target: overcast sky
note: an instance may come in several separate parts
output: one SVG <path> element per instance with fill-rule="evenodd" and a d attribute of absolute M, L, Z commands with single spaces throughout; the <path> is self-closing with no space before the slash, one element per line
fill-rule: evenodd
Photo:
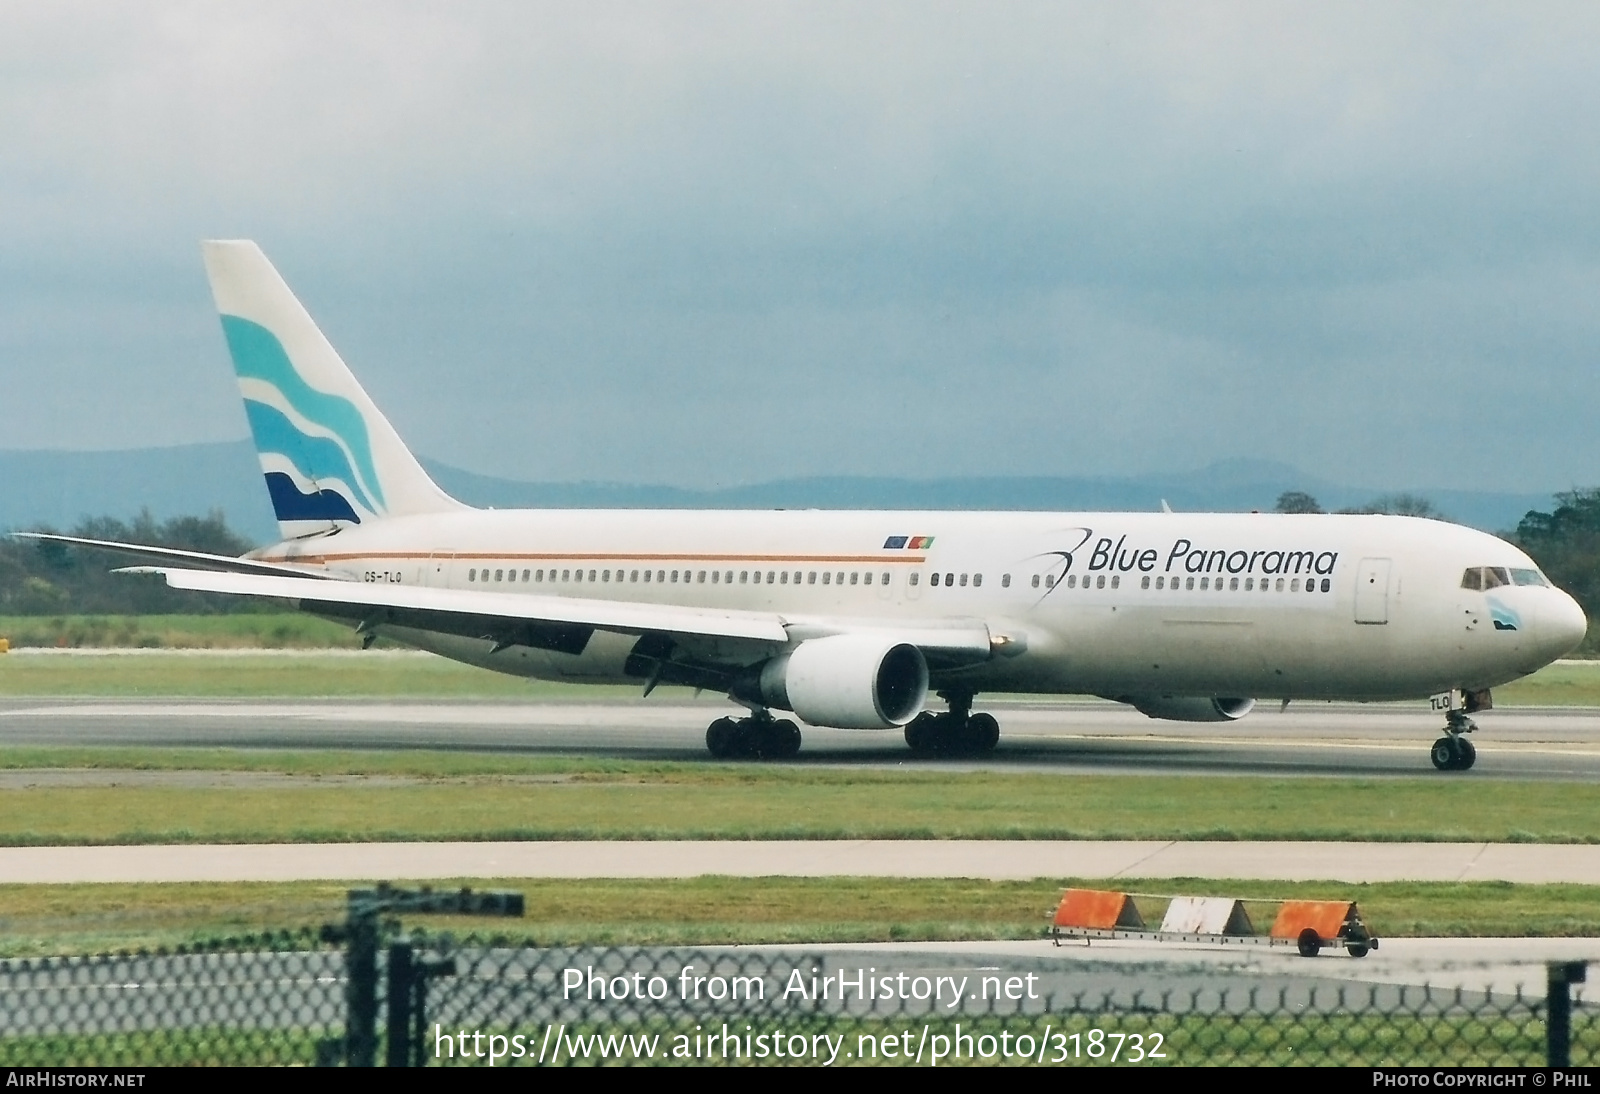
<path fill-rule="evenodd" d="M 1322 478 L 1389 490 L 1434 485 L 1541 491 L 1600 482 L 1600 7 L 1593 4 L 898 3 L 0 4 L 0 448 L 126 448 L 242 438 L 247 432 L 198 255 L 203 236 L 257 239 L 414 450 L 452 464 L 510 478 L 721 485 L 800 475 L 1111 474 L 1189 469 L 1232 456 L 1284 460 Z"/>

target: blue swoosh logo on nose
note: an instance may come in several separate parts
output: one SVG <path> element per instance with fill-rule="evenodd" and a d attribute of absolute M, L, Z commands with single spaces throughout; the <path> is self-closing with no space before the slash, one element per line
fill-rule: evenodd
<path fill-rule="evenodd" d="M 1521 620 L 1518 614 L 1502 602 L 1490 596 L 1487 601 L 1494 629 L 1504 631 L 1515 631 L 1521 628 Z"/>

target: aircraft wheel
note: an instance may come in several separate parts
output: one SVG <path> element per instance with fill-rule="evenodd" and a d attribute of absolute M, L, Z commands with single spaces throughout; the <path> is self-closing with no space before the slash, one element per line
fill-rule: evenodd
<path fill-rule="evenodd" d="M 1456 742 L 1458 750 L 1457 770 L 1468 770 L 1474 765 L 1476 757 L 1476 750 L 1472 742 L 1464 738 L 1458 738 Z"/>
<path fill-rule="evenodd" d="M 934 751 L 936 746 L 937 723 L 936 716 L 925 711 L 916 716 L 904 729 L 905 742 L 914 752 L 923 753 Z"/>
<path fill-rule="evenodd" d="M 733 754 L 740 732 L 738 724 L 729 718 L 719 718 L 708 727 L 706 738 L 707 749 L 714 758 L 727 758 Z"/>
<path fill-rule="evenodd" d="M 971 715 L 966 726 L 968 740 L 974 752 L 990 752 L 996 747 L 1000 734 L 998 723 L 994 717 L 986 713 Z"/>
<path fill-rule="evenodd" d="M 1446 736 L 1438 739 L 1433 745 L 1430 752 L 1430 757 L 1435 768 L 1441 771 L 1456 770 L 1458 761 L 1458 754 L 1454 739 Z"/>
<path fill-rule="evenodd" d="M 784 719 L 774 722 L 770 729 L 771 735 L 775 743 L 774 758 L 788 759 L 798 755 L 802 745 L 802 735 L 798 726 L 792 721 Z"/>

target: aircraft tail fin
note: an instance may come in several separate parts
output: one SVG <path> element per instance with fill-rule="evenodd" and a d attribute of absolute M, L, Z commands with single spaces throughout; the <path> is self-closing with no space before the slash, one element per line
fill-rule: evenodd
<path fill-rule="evenodd" d="M 274 509 L 284 537 L 293 538 L 388 517 L 457 511 L 464 508 L 433 483 L 254 241 L 204 241 L 204 261 Z"/>

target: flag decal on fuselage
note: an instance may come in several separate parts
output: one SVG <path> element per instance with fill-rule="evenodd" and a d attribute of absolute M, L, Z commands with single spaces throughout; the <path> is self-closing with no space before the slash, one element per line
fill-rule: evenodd
<path fill-rule="evenodd" d="M 931 536 L 889 536 L 883 546 L 883 550 L 925 550 L 931 548 L 935 538 Z"/>

